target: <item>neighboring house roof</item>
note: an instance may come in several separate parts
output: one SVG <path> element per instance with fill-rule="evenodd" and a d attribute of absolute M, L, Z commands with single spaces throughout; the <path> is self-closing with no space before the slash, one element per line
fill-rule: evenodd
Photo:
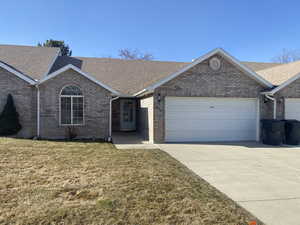
<path fill-rule="evenodd" d="M 120 95 L 121 94 L 110 87 L 105 84 L 104 84 L 96 79 L 92 76 L 82 71 L 77 67 L 71 64 L 69 64 L 67 65 L 52 73 L 51 73 L 47 76 L 46 76 L 37 83 L 40 84 L 41 84 L 61 74 L 66 71 L 71 69 L 77 72 L 88 79 L 102 87 L 114 94 L 116 95 Z"/>
<path fill-rule="evenodd" d="M 286 81 L 281 84 L 282 85 L 278 86 L 275 88 L 271 90 L 260 93 L 263 94 L 273 95 L 277 92 L 290 84 L 296 80 L 300 78 L 300 73 L 299 73 L 297 74 L 294 76 L 293 76 Z"/>
<path fill-rule="evenodd" d="M 300 61 L 296 61 L 294 62 L 293 62 L 272 68 L 260 71 L 257 72 L 260 73 L 260 74 L 270 80 L 272 80 L 275 85 L 279 85 L 277 87 L 267 92 L 264 92 L 264 94 L 270 94 L 272 95 L 300 78 Z"/>
<path fill-rule="evenodd" d="M 54 62 L 60 51 L 60 48 L 38 47 L 30 46 L 8 45 L 0 45 L 0 60 L 5 63 L 11 66 L 20 72 L 29 76 L 34 79 L 40 79 L 49 72 L 50 68 Z"/>
<path fill-rule="evenodd" d="M 300 61 L 297 61 L 286 64 L 284 64 L 266 69 L 258 71 L 256 72 L 260 75 L 271 82 L 275 85 L 280 85 L 296 75 L 300 73 Z"/>
<path fill-rule="evenodd" d="M 282 65 L 281 63 L 277 63 L 261 62 L 254 62 L 242 61 L 244 62 L 240 62 L 244 65 L 248 67 L 254 71 L 258 71 L 270 68 L 277 66 Z"/>

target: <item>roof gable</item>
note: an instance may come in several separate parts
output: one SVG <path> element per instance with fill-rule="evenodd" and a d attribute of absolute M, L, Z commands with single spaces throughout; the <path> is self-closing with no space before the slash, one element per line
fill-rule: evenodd
<path fill-rule="evenodd" d="M 0 63 L 0 67 L 6 70 L 15 75 L 21 79 L 32 85 L 34 85 L 36 82 L 34 80 L 18 71 L 11 66 L 5 63 L 1 62 Z"/>
<path fill-rule="evenodd" d="M 77 67 L 71 64 L 69 64 L 52 73 L 48 75 L 39 81 L 38 84 L 41 84 L 57 76 L 58 76 L 64 72 L 71 69 L 77 72 L 81 75 L 85 77 L 91 81 L 106 89 L 107 90 L 116 95 L 122 95 L 117 91 L 116 91 L 110 87 L 104 84 L 96 79 L 90 75 L 82 71 Z"/>
<path fill-rule="evenodd" d="M 154 84 L 185 67 L 186 66 L 191 64 L 191 62 L 154 61 L 130 60 L 111 58 L 101 58 L 79 57 L 59 56 L 53 66 L 50 72 L 51 73 L 69 64 L 71 64 L 77 67 L 84 72 L 90 74 L 96 79 L 106 84 L 120 92 L 128 95 L 132 95 Z M 241 62 L 253 70 L 263 68 L 268 68 L 278 64 L 268 63 L 246 62 Z"/>
<path fill-rule="evenodd" d="M 76 57 L 60 56 L 55 63 L 51 71 L 52 72 L 58 70 L 66 65 L 71 64 L 75 66 L 84 72 L 91 75 L 96 79 L 108 85 L 118 91 L 127 95 L 132 95 L 137 92 L 154 83 L 174 72 L 175 72 L 184 66 L 190 63 L 180 62 L 156 61 L 134 60 L 128 60 L 112 58 L 98 58 L 80 57 Z"/>
<path fill-rule="evenodd" d="M 144 92 L 148 91 L 152 91 L 158 87 L 175 78 L 190 69 L 196 65 L 213 56 L 217 54 L 219 54 L 244 72 L 250 77 L 255 80 L 259 83 L 266 87 L 272 87 L 273 85 L 269 82 L 257 74 L 246 66 L 241 63 L 236 59 L 232 56 L 227 53 L 222 49 L 220 48 L 216 48 L 218 49 L 213 50 L 206 54 L 193 61 L 191 64 L 187 65 L 178 71 L 168 76 L 156 83 L 135 94 L 136 96 Z"/>

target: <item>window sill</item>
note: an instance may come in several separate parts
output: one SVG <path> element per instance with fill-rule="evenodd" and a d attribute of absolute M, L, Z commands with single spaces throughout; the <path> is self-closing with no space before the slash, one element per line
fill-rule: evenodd
<path fill-rule="evenodd" d="M 60 127 L 67 127 L 80 126 L 85 126 L 85 124 L 59 124 Z"/>

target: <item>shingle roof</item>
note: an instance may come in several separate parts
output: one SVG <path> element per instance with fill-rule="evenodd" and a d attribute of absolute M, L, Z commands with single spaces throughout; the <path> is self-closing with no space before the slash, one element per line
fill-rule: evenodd
<path fill-rule="evenodd" d="M 22 73 L 31 77 L 34 79 L 39 79 L 48 72 L 49 68 L 54 61 L 59 51 L 59 48 L 38 47 L 30 46 L 8 45 L 0 45 L 0 60 L 5 63 L 9 65 Z"/>
<path fill-rule="evenodd" d="M 133 94 L 137 92 L 167 76 L 177 71 L 181 68 L 190 63 L 178 62 L 148 61 L 138 60 L 127 60 L 107 58 L 96 58 L 74 57 L 60 56 L 56 61 L 51 71 L 54 71 L 68 64 L 72 64 L 80 68 L 84 72 L 85 72 L 118 91 L 124 94 Z"/>
<path fill-rule="evenodd" d="M 149 61 L 137 60 L 128 60 L 109 58 L 72 57 L 64 56 L 59 56 L 53 65 L 50 72 L 53 72 L 68 64 L 71 64 L 79 68 L 84 72 L 94 77 L 101 82 L 124 94 L 133 94 L 144 89 L 144 88 L 153 84 L 184 67 L 192 62 Z M 59 48 L 52 48 L 28 46 L 8 45 L 0 45 L 0 60 L 24 74 L 29 76 L 34 79 L 39 80 L 47 73 L 50 66 L 51 66 L 59 51 Z M 258 72 L 267 80 L 276 84 L 298 72 L 297 66 L 288 66 L 290 68 L 288 74 L 283 76 L 282 73 L 287 72 L 283 69 L 278 71 L 276 68 L 287 66 L 273 63 L 243 62 L 242 63 L 254 71 Z M 300 69 L 300 62 L 298 66 Z"/>
<path fill-rule="evenodd" d="M 281 65 L 283 64 L 279 63 L 275 63 L 259 62 L 251 62 L 243 61 L 245 62 L 240 62 L 243 64 L 254 71 L 257 71 L 266 69 Z"/>
<path fill-rule="evenodd" d="M 257 72 L 258 74 L 263 77 L 270 82 L 275 85 L 279 85 L 286 81 L 297 74 L 300 73 L 300 61 L 297 61 L 286 64 L 282 64 L 278 66 L 273 67 L 266 69 L 258 71 Z"/>
<path fill-rule="evenodd" d="M 125 94 L 134 94 L 148 86 L 155 83 L 169 75 L 176 72 L 181 68 L 191 63 L 183 62 L 157 61 L 128 60 L 109 58 L 99 58 L 77 57 L 60 56 L 57 59 L 51 70 L 53 72 L 68 64 L 71 64 L 79 68 L 83 71 L 93 76 L 100 81 Z M 241 62 L 253 70 L 270 67 L 278 64 L 271 63 L 243 62 Z"/>

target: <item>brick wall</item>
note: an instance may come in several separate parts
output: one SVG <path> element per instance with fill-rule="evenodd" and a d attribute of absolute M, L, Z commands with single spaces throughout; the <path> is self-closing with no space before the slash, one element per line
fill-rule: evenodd
<path fill-rule="evenodd" d="M 293 82 L 276 93 L 275 96 L 277 103 L 276 113 L 277 115 L 277 119 L 284 119 L 284 115 L 285 111 L 284 108 L 285 103 L 284 99 L 287 98 L 300 98 L 300 79 L 298 79 Z"/>
<path fill-rule="evenodd" d="M 217 71 L 212 70 L 209 66 L 209 59 L 208 59 L 197 65 L 163 85 L 154 90 L 154 141 L 158 143 L 164 142 L 165 136 L 165 96 L 194 97 L 228 97 L 251 98 L 255 98 L 260 97 L 260 92 L 266 88 L 262 86 L 243 72 L 219 55 L 214 55 L 221 60 L 221 68 Z M 261 118 L 267 118 L 270 116 L 267 105 L 265 105 L 263 101 L 260 101 Z M 158 101 L 158 95 L 160 95 L 162 100 Z"/>
<path fill-rule="evenodd" d="M 16 108 L 16 109 L 19 114 L 19 118 L 22 128 L 16 136 L 17 137 L 30 138 L 36 135 L 36 90 L 34 86 L 33 86 L 4 69 L 0 68 L 0 113 L 1 113 L 6 103 L 7 97 L 8 94 L 12 94 Z"/>
<path fill-rule="evenodd" d="M 110 92 L 91 81 L 73 70 L 69 70 L 47 81 L 40 86 L 40 134 L 42 138 L 57 139 L 66 138 L 67 134 L 67 130 L 65 126 L 60 126 L 59 121 L 59 95 L 62 88 L 67 85 L 75 85 L 81 88 L 84 96 L 84 117 L 85 123 L 84 125 L 76 126 L 76 131 L 78 134 L 77 138 L 107 138 L 109 134 L 109 112 Z"/>

